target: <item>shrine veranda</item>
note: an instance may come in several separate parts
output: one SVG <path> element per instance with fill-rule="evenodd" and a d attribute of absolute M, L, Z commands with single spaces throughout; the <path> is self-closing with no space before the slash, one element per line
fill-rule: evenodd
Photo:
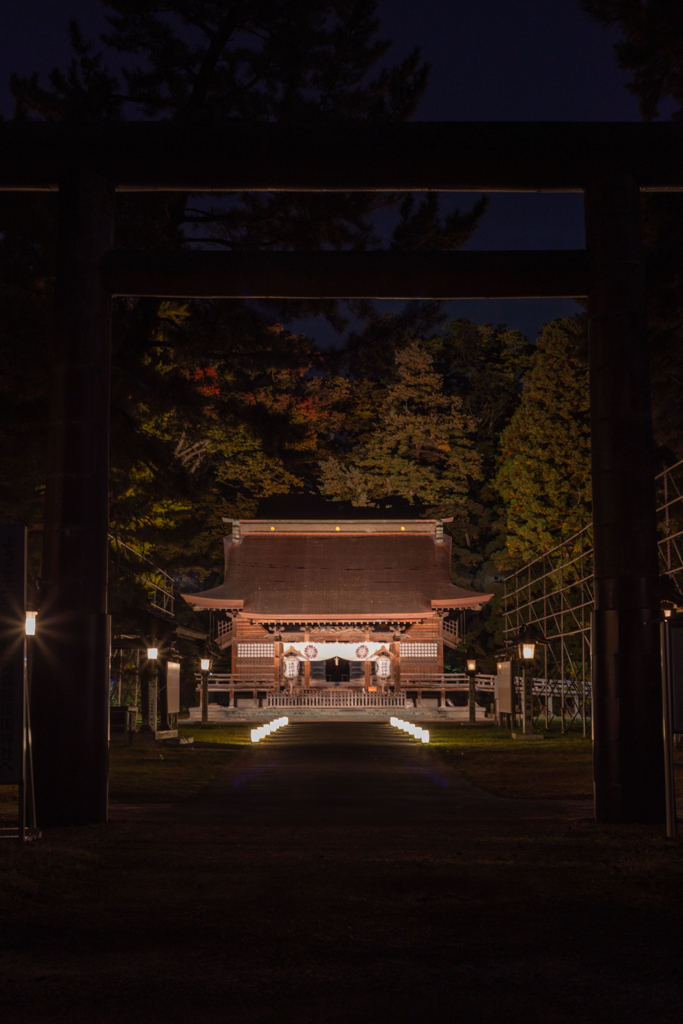
<path fill-rule="evenodd" d="M 207 591 L 182 595 L 196 609 L 211 609 L 216 613 L 218 646 L 231 653 L 231 671 L 209 677 L 210 720 L 215 721 L 285 707 L 298 714 L 313 715 L 359 713 L 386 715 L 405 707 L 457 716 L 461 709 L 451 708 L 446 691 L 461 688 L 462 679 L 444 671 L 444 647 L 457 647 L 463 611 L 480 609 L 493 595 L 457 587 L 450 581 L 451 538 L 444 533 L 443 520 L 246 520 L 232 521 L 232 532 L 224 538 L 225 574 L 223 585 Z"/>

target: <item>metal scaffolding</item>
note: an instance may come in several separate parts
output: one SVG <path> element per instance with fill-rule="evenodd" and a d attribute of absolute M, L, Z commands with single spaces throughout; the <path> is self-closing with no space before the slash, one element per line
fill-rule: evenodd
<path fill-rule="evenodd" d="M 591 717 L 591 662 L 592 644 L 590 620 L 594 605 L 593 528 L 591 524 L 525 565 L 504 581 L 503 605 L 505 642 L 510 643 L 528 623 L 537 625 L 545 635 L 548 644 L 543 649 L 543 675 L 533 680 L 534 715 L 537 720 L 545 719 L 546 727 L 558 717 L 562 732 L 579 723 L 585 737 Z M 679 591 L 683 588 L 683 459 L 656 475 L 660 574 L 671 579 Z"/>

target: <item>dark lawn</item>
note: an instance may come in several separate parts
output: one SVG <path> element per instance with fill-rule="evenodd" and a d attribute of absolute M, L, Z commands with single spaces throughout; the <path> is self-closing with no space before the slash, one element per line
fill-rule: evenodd
<path fill-rule="evenodd" d="M 11 843 L 1 844 L 0 1017 L 4 1024 L 149 1024 L 299 1022 L 306 1024 L 452 1022 L 459 1024 L 644 1024 L 679 1024 L 683 1002 L 681 923 L 683 916 L 682 843 L 666 841 L 661 827 L 595 826 L 587 802 L 574 811 L 557 799 L 558 816 L 490 821 L 460 819 L 452 810 L 412 822 L 410 810 L 393 821 L 367 813 L 336 822 L 331 810 L 295 824 L 268 820 L 268 773 L 239 791 L 248 804 L 265 800 L 261 822 L 192 816 L 180 804 L 176 818 L 154 817 L 153 803 L 195 790 L 202 772 L 221 780 L 257 761 L 277 759 L 277 748 L 226 745 L 224 750 L 149 750 L 115 750 L 112 757 L 115 791 L 141 807 L 129 818 L 103 826 L 49 830 L 42 841 L 22 849 Z M 492 731 L 445 728 L 434 732 L 435 748 L 447 775 L 454 764 L 469 777 L 523 796 L 545 786 L 545 796 L 583 793 L 588 745 L 572 737 L 520 749 Z M 379 739 L 342 760 L 351 795 L 365 793 L 364 773 L 383 763 L 387 779 L 400 789 L 402 765 L 439 765 L 432 752 Z M 290 785 L 303 786 L 315 749 L 303 749 Z M 299 757 L 293 732 L 287 756 Z"/>

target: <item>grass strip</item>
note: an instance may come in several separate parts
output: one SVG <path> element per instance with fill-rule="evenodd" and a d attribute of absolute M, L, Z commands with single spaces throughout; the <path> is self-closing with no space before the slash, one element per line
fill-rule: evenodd
<path fill-rule="evenodd" d="M 191 797 L 229 768 L 243 749 L 241 745 L 228 745 L 227 740 L 216 744 L 216 749 L 195 749 L 191 746 L 179 747 L 128 747 L 112 748 L 110 752 L 110 800 L 121 803 L 174 803 Z"/>
<path fill-rule="evenodd" d="M 451 766 L 457 768 L 468 780 L 494 795 L 511 798 L 536 798 L 555 799 L 588 798 L 592 797 L 592 745 L 589 738 L 584 739 L 579 733 L 546 732 L 543 742 L 513 740 L 509 731 L 486 726 L 464 726 L 459 723 L 445 723 L 430 729 L 430 749 Z"/>

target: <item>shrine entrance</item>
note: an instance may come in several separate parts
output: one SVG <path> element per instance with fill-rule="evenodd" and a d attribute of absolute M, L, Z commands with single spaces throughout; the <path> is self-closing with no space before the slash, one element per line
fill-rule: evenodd
<path fill-rule="evenodd" d="M 351 676 L 351 664 L 348 660 L 337 657 L 326 660 L 325 665 L 326 681 L 338 687 L 341 683 L 349 683 Z"/>
<path fill-rule="evenodd" d="M 349 683 L 352 679 L 359 681 L 364 677 L 361 663 L 352 662 L 340 656 L 333 656 L 323 660 L 311 661 L 310 666 L 310 686 L 314 688 L 325 686 L 338 686 Z"/>

